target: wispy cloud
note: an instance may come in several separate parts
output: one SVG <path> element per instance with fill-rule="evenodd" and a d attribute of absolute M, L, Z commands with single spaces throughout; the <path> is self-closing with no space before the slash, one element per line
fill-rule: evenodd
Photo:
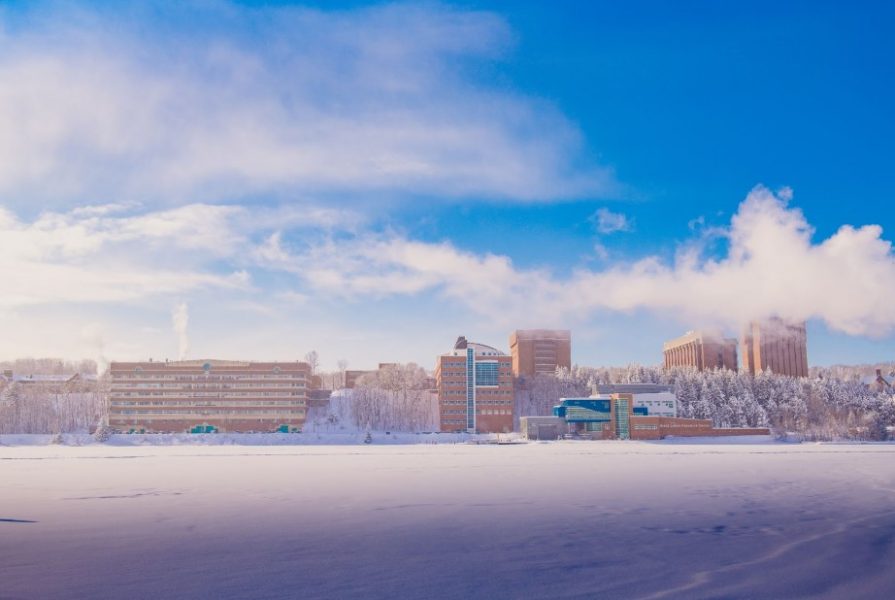
<path fill-rule="evenodd" d="M 475 65 L 498 62 L 512 45 L 512 34 L 503 19 L 491 13 L 456 9 L 436 4 L 383 6 L 347 11 L 321 11 L 298 8 L 249 8 L 224 2 L 152 3 L 146 8 L 114 6 L 76 10 L 42 2 L 16 16 L 0 14 L 0 131 L 0 194 L 17 202 L 54 202 L 58 206 L 104 198 L 174 203 L 236 199 L 268 193 L 288 198 L 297 193 L 402 193 L 536 200 L 600 195 L 615 189 L 611 173 L 595 164 L 581 169 L 581 141 L 577 128 L 546 102 L 475 80 Z M 202 21 L 202 32 L 183 30 L 183 21 Z"/>
<path fill-rule="evenodd" d="M 248 274 L 239 268 L 229 272 L 211 269 L 208 263 L 234 251 L 244 239 L 230 227 L 229 223 L 237 208 L 205 205 L 191 205 L 169 210 L 129 216 L 94 216 L 77 211 L 63 212 L 45 212 L 31 222 L 19 220 L 13 213 L 0 207 L 0 279 L 3 283 L 3 292 L 0 296 L 0 309 L 42 304 L 125 302 L 210 287 L 229 289 L 245 289 L 248 285 Z"/>
<path fill-rule="evenodd" d="M 633 223 L 625 214 L 614 212 L 604 207 L 597 209 L 590 219 L 593 224 L 596 231 L 601 234 L 606 235 L 618 232 L 628 232 L 633 230 Z"/>

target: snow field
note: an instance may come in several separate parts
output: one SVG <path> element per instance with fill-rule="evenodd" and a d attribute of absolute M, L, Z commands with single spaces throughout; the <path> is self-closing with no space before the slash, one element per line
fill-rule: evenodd
<path fill-rule="evenodd" d="M 569 442 L 498 445 L 449 444 L 318 446 L 0 446 L 0 598 L 122 597 L 259 598 L 700 598 L 885 597 L 895 586 L 895 445 L 856 445 L 701 443 Z"/>

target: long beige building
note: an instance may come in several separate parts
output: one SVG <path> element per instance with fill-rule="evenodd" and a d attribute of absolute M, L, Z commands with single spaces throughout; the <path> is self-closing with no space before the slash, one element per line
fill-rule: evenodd
<path fill-rule="evenodd" d="M 805 323 L 788 323 L 776 318 L 765 321 L 750 323 L 745 329 L 741 340 L 742 370 L 755 374 L 767 370 L 777 374 L 795 377 L 808 377 L 807 336 Z"/>
<path fill-rule="evenodd" d="M 517 377 L 531 377 L 537 374 L 554 374 L 559 367 L 571 369 L 571 332 L 567 330 L 557 330 L 537 329 L 535 330 L 516 330 L 510 336 L 509 340 L 510 352 L 512 356 L 513 374 Z"/>
<path fill-rule="evenodd" d="M 109 426 L 120 432 L 243 432 L 300 431 L 305 421 L 310 367 L 302 362 L 253 362 L 210 360 L 164 362 L 113 362 L 110 366 L 111 381 Z"/>
<path fill-rule="evenodd" d="M 720 368 L 736 371 L 738 366 L 737 353 L 737 340 L 724 338 L 720 334 L 697 331 L 692 331 L 679 338 L 665 343 L 663 347 L 665 368 L 680 367 L 691 367 L 701 370 Z"/>

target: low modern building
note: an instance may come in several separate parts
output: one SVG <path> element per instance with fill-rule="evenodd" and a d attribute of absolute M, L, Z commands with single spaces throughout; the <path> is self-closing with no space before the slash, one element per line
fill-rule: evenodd
<path fill-rule="evenodd" d="M 673 418 L 677 417 L 677 400 L 675 395 L 669 391 L 653 393 L 636 393 L 632 394 L 634 409 L 644 409 L 649 416 L 654 416 L 669 417 Z"/>
<path fill-rule="evenodd" d="M 759 322 L 753 322 L 745 328 L 741 341 L 742 369 L 754 375 L 770 369 L 771 373 L 793 377 L 808 377 L 807 336 L 805 323 L 789 323 L 778 318 Z"/>
<path fill-rule="evenodd" d="M 111 364 L 110 427 L 118 432 L 283 432 L 300 431 L 305 421 L 307 405 L 307 387 L 310 374 L 310 366 L 301 362 L 253 362 L 209 360 L 162 362 L 116 362 Z"/>
<path fill-rule="evenodd" d="M 668 436 L 695 437 L 718 436 L 769 435 L 768 428 L 714 428 L 709 419 L 689 419 L 663 415 L 660 411 L 650 413 L 649 406 L 636 401 L 633 394 L 616 393 L 609 396 L 598 396 L 587 398 L 563 398 L 554 409 L 554 416 L 564 422 L 566 432 L 595 439 L 629 439 L 640 440 L 661 439 Z M 528 428 L 522 428 L 523 435 L 532 439 Z M 562 425 L 557 422 L 552 427 L 562 431 Z"/>
<path fill-rule="evenodd" d="M 681 337 L 665 343 L 663 349 L 665 368 L 682 367 L 691 367 L 699 370 L 726 369 L 736 371 L 738 367 L 737 350 L 737 339 L 725 339 L 719 334 L 700 331 L 691 331 Z"/>
<path fill-rule="evenodd" d="M 461 335 L 450 352 L 438 356 L 435 373 L 439 407 L 440 431 L 463 431 L 489 433 L 509 432 L 513 430 L 514 387 L 511 357 L 494 347 L 469 341 Z"/>
<path fill-rule="evenodd" d="M 531 377 L 537 374 L 554 374 L 558 368 L 571 369 L 571 332 L 567 330 L 554 330 L 539 329 L 535 330 L 516 330 L 510 336 L 509 342 L 514 376 L 519 377 Z"/>
<path fill-rule="evenodd" d="M 553 440 L 560 439 L 568 433 L 569 429 L 566 420 L 560 417 L 552 416 L 524 416 L 520 418 L 520 431 L 525 439 L 534 440 Z"/>

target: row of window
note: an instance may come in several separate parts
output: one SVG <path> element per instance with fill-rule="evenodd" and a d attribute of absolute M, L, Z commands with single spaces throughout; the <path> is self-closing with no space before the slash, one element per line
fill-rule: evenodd
<path fill-rule="evenodd" d="M 182 411 L 162 410 L 125 409 L 116 414 L 123 415 L 177 415 L 183 417 L 187 417 L 191 415 L 237 415 L 241 417 L 248 416 L 255 414 L 273 414 L 278 415 L 282 414 L 305 415 L 305 409 L 267 409 L 233 410 L 219 409 L 201 410 L 186 412 Z"/>
<path fill-rule="evenodd" d="M 509 415 L 513 414 L 511 409 L 477 409 L 475 414 L 484 415 Z M 466 410 L 447 409 L 441 411 L 441 415 L 464 415 L 468 414 Z"/>
<path fill-rule="evenodd" d="M 444 369 L 439 372 L 442 378 L 452 377 L 465 377 L 467 373 L 465 369 L 457 370 L 450 370 Z M 506 364 L 498 367 L 486 367 L 495 370 L 504 376 L 511 376 L 512 371 L 510 365 Z M 477 371 L 480 366 L 486 365 L 490 365 L 493 363 L 476 363 Z"/>
<path fill-rule="evenodd" d="M 479 389 L 477 386 L 476 391 L 476 397 L 485 396 L 503 396 L 508 397 L 513 393 L 508 390 L 499 390 Z M 467 389 L 455 390 L 446 389 L 441 391 L 441 396 L 467 396 Z"/>
<path fill-rule="evenodd" d="M 113 381 L 118 380 L 145 380 L 145 379 L 170 381 L 225 380 L 229 381 L 238 380 L 269 379 L 287 379 L 306 378 L 306 374 L 302 372 L 294 373 L 287 372 L 283 373 L 265 374 L 261 373 L 239 374 L 209 374 L 205 373 L 187 374 L 181 374 L 177 375 L 167 374 L 138 373 L 132 374 L 113 372 L 112 377 Z"/>
<path fill-rule="evenodd" d="M 283 388 L 306 387 L 305 382 L 271 382 L 248 381 L 241 383 L 201 382 L 196 383 L 134 382 L 113 382 L 112 389 L 122 388 L 127 389 L 204 389 L 208 388 L 225 389 L 266 388 Z"/>
<path fill-rule="evenodd" d="M 513 378 L 510 376 L 500 376 L 495 378 L 490 376 L 486 377 L 476 377 L 475 381 L 477 385 L 513 385 Z M 472 377 L 467 377 L 443 377 L 436 381 L 440 385 L 452 386 L 457 385 L 462 385 L 468 382 L 472 383 Z"/>
<path fill-rule="evenodd" d="M 218 401 L 213 402 L 203 401 L 166 401 L 162 402 L 152 401 L 133 401 L 111 400 L 110 406 L 256 406 L 260 405 L 265 406 L 288 406 L 305 405 L 304 401 L 286 400 L 282 401 L 260 400 Z"/>
<path fill-rule="evenodd" d="M 513 403 L 513 400 L 510 398 L 501 400 L 489 399 L 484 399 L 476 400 L 475 404 L 492 405 L 509 405 Z M 466 400 L 460 399 L 443 399 L 440 403 L 446 405 L 457 404 L 467 404 Z"/>
<path fill-rule="evenodd" d="M 234 398 L 257 397 L 304 397 L 306 394 L 302 392 L 229 392 L 225 393 L 207 392 L 181 392 L 172 391 L 168 392 L 115 392 L 113 397 L 117 397 L 180 398 Z"/>

